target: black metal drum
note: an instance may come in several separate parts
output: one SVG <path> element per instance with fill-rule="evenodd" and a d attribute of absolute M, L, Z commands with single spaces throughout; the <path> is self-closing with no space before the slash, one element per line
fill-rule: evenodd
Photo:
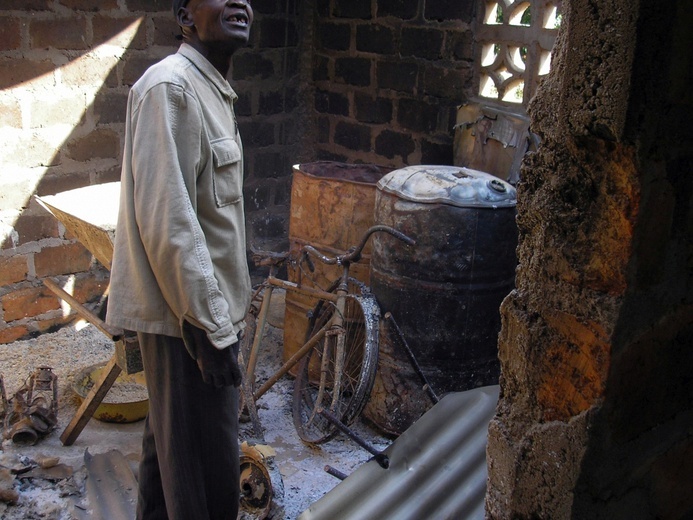
<path fill-rule="evenodd" d="M 498 383 L 499 373 L 497 343 L 500 326 L 500 303 L 514 287 L 517 239 L 516 214 L 516 190 L 512 185 L 487 173 L 461 167 L 445 166 L 411 166 L 390 172 L 377 185 L 374 222 L 394 227 L 416 240 L 416 246 L 408 246 L 383 232 L 374 236 L 371 263 L 371 287 L 384 312 L 390 312 L 433 389 L 439 394 Z M 421 390 L 422 384 L 399 344 L 392 341 L 392 330 L 382 330 L 379 373 L 366 416 L 387 431 L 399 434 L 433 404 Z"/>

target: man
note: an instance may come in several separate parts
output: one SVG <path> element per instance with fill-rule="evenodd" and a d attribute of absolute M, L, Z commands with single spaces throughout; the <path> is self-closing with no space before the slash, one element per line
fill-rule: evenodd
<path fill-rule="evenodd" d="M 241 374 L 237 364 L 237 346 L 251 291 L 246 255 L 242 186 L 243 171 L 242 148 L 233 110 L 236 95 L 226 80 L 232 54 L 247 43 L 254 14 L 248 0 L 173 0 L 173 8 L 184 40 L 177 53 L 152 66 L 131 89 L 127 112 L 119 218 L 117 224 L 107 322 L 138 334 L 151 406 L 145 424 L 139 474 L 138 519 L 236 519 L 239 502 L 239 467 L 237 405 Z"/>

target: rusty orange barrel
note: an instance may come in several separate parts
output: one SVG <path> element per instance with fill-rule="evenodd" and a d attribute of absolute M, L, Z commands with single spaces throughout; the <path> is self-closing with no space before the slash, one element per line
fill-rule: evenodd
<path fill-rule="evenodd" d="M 369 164 L 349 164 L 332 161 L 319 161 L 295 165 L 293 169 L 289 229 L 290 250 L 295 257 L 306 243 L 313 246 L 323 253 L 330 256 L 341 253 L 359 242 L 363 234 L 374 223 L 374 205 L 377 181 L 392 170 Z M 307 314 L 318 302 L 313 298 L 288 291 L 286 297 L 283 358 L 287 361 L 304 343 L 308 321 Z M 315 271 L 300 270 L 297 265 L 289 265 L 287 274 L 290 281 L 302 283 L 306 287 L 327 289 L 341 274 L 340 267 L 324 265 L 315 260 Z M 351 276 L 365 283 L 369 283 L 369 271 L 371 246 L 367 243 L 362 259 L 351 267 Z"/>

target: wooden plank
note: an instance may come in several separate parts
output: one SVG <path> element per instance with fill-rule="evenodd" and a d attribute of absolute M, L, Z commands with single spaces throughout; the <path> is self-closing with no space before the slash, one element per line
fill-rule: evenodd
<path fill-rule="evenodd" d="M 72 445 L 93 415 L 107 393 L 110 389 L 121 372 L 121 368 L 118 366 L 115 354 L 107 364 L 103 372 L 101 380 L 97 381 L 87 395 L 82 404 L 67 427 L 64 430 L 60 438 L 61 442 L 66 446 Z"/>
<path fill-rule="evenodd" d="M 120 187 L 120 182 L 112 182 L 75 189 L 48 196 L 34 196 L 37 201 L 69 230 L 109 271 L 113 254 L 113 244 L 118 211 Z"/>

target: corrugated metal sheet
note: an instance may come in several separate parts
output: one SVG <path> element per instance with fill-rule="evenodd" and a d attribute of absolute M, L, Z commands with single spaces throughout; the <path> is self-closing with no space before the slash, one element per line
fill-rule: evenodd
<path fill-rule="evenodd" d="M 467 391 L 448 394 L 399 437 L 385 452 L 391 462 L 387 470 L 372 460 L 362 466 L 300 515 L 299 520 L 404 520 L 483 519 L 487 475 L 486 450 L 488 424 L 494 415 L 499 393 L 499 386 L 490 386 Z"/>
<path fill-rule="evenodd" d="M 89 520 L 131 520 L 135 518 L 138 486 L 136 479 L 128 462 L 121 452 L 114 450 L 101 454 L 92 455 L 86 449 L 84 457 L 85 464 L 88 474 L 86 482 L 86 488 L 89 506 L 88 513 Z"/>

